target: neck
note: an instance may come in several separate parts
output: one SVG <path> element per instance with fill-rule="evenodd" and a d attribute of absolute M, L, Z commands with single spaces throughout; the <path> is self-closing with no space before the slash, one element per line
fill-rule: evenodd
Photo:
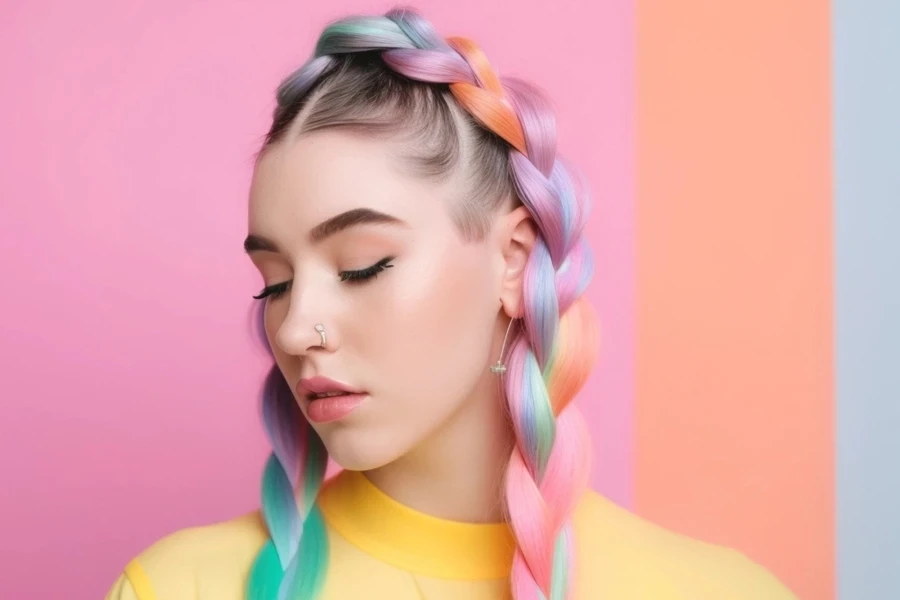
<path fill-rule="evenodd" d="M 515 441 L 497 376 L 488 371 L 454 416 L 409 453 L 387 465 L 365 472 L 367 478 L 387 495 L 413 509 L 444 519 L 475 523 L 490 523 L 503 521 L 504 501 L 503 475 Z"/>

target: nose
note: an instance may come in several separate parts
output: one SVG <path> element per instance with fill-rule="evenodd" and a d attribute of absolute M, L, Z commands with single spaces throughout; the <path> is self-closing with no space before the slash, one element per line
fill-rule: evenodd
<path fill-rule="evenodd" d="M 292 355 L 302 356 L 312 352 L 333 352 L 336 348 L 337 337 L 335 327 L 329 327 L 329 320 L 322 317 L 321 310 L 317 319 L 293 303 L 277 332 L 275 340 L 278 346 L 285 352 Z"/>

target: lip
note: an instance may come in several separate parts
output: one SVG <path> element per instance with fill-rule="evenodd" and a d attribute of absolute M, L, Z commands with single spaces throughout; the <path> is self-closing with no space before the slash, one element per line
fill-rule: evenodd
<path fill-rule="evenodd" d="M 348 415 L 356 409 L 369 395 L 362 389 L 339 382 L 323 376 L 315 376 L 310 378 L 300 379 L 297 385 L 298 396 L 305 400 L 307 416 L 309 420 L 319 423 L 323 423 L 337 420 Z M 314 394 L 327 392 L 344 392 L 344 395 L 319 398 L 310 397 Z"/>
<path fill-rule="evenodd" d="M 324 376 L 318 375 L 310 378 L 300 379 L 297 385 L 297 390 L 300 395 L 305 397 L 309 394 L 314 394 L 338 391 L 356 394 L 366 393 L 364 390 L 336 381 Z"/>
<path fill-rule="evenodd" d="M 364 393 L 362 394 L 351 394 L 320 398 L 308 402 L 307 407 L 307 416 L 309 420 L 318 423 L 324 423 L 338 420 L 345 417 L 351 413 L 370 396 Z"/>

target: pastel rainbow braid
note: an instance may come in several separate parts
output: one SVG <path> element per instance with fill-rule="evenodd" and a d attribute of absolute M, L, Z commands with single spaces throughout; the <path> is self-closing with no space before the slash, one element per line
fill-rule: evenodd
<path fill-rule="evenodd" d="M 590 203 L 556 154 L 556 122 L 547 99 L 527 82 L 499 77 L 474 41 L 457 37 L 441 39 L 426 20 L 410 9 L 393 9 L 383 17 L 350 17 L 330 24 L 321 35 L 312 58 L 281 85 L 278 94 L 279 105 L 288 105 L 310 92 L 322 76 L 331 71 L 345 54 L 378 51 L 386 65 L 409 79 L 447 85 L 458 103 L 482 126 L 508 142 L 510 171 L 518 197 L 528 209 L 540 231 L 524 271 L 523 326 L 510 347 L 504 386 L 517 442 L 509 461 L 505 482 L 507 515 L 518 544 L 510 575 L 514 600 L 560 600 L 573 598 L 575 555 L 570 519 L 589 475 L 589 440 L 582 419 L 571 401 L 585 382 L 595 358 L 595 315 L 582 295 L 593 273 L 592 255 L 583 234 Z M 308 426 L 280 401 L 270 401 L 272 419 L 286 418 L 288 425 L 266 425 L 275 450 L 264 475 L 263 510 L 273 540 L 263 549 L 251 574 L 250 600 L 274 598 L 311 599 L 319 592 L 327 563 L 321 516 L 309 500 L 321 485 L 320 461 L 326 455 Z M 303 476 L 295 472 L 295 464 L 281 454 L 297 449 Z M 284 381 L 273 371 L 272 397 L 284 392 Z M 274 584 L 260 581 L 271 576 Z M 292 434 L 302 442 L 288 441 Z"/>
<path fill-rule="evenodd" d="M 293 395 L 278 367 L 273 365 L 263 383 L 261 412 L 264 427 L 273 449 L 266 463 L 262 478 L 261 509 L 270 537 L 257 556 L 251 569 L 246 592 L 247 600 L 304 600 L 317 598 L 323 585 L 328 563 L 327 537 L 323 518 L 315 502 L 323 482 L 327 463 L 327 453 L 319 437 L 303 416 Z M 257 332 L 267 350 L 273 355 L 266 341 L 264 304 L 257 316 Z"/>

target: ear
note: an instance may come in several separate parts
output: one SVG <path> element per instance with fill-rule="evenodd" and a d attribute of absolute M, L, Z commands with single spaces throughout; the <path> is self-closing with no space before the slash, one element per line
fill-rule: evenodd
<path fill-rule="evenodd" d="M 523 297 L 524 269 L 532 248 L 538 236 L 538 229 L 528 210 L 525 206 L 518 206 L 504 217 L 505 221 L 500 229 L 503 264 L 500 299 L 501 304 L 508 317 L 515 318 L 523 316 Z"/>

